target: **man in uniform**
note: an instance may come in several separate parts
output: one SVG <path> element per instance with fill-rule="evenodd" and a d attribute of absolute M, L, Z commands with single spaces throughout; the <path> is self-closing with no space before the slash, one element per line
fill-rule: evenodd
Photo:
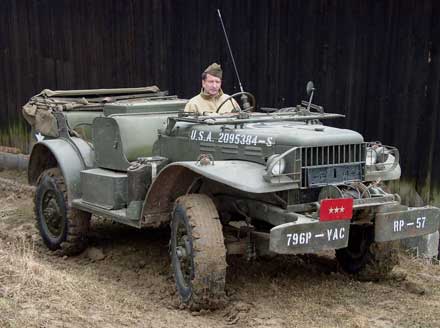
<path fill-rule="evenodd" d="M 221 88 L 222 78 L 222 70 L 220 65 L 216 63 L 213 63 L 205 69 L 205 70 L 202 74 L 202 88 L 200 94 L 190 99 L 186 105 L 184 111 L 187 112 L 192 112 L 201 115 L 209 115 L 216 114 L 219 105 L 220 105 L 230 96 L 223 93 Z M 218 114 L 231 113 L 234 109 L 238 111 L 240 107 L 234 99 L 231 99 L 231 101 L 227 101 L 220 109 Z"/>

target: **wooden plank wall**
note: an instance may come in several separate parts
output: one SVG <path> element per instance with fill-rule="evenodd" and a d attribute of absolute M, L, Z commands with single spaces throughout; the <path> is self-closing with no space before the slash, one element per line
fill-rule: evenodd
<path fill-rule="evenodd" d="M 26 147 L 27 130 L 18 110 L 28 98 L 45 88 L 58 89 L 124 87 L 156 84 L 183 97 L 190 97 L 200 90 L 199 74 L 212 61 L 220 62 L 225 70 L 224 90 L 231 93 L 239 90 L 215 10 L 221 8 L 245 89 L 255 94 L 261 106 L 290 106 L 305 98 L 305 83 L 312 79 L 317 86 L 316 102 L 325 106 L 327 111 L 346 114 L 347 120 L 334 123 L 339 126 L 355 128 L 369 140 L 379 140 L 399 147 L 404 177 L 424 193 L 425 198 L 440 197 L 440 175 L 436 165 L 440 160 L 439 116 L 440 68 L 439 62 L 440 26 L 440 3 L 434 0 L 345 1 L 329 0 L 304 1 L 300 0 L 215 0 L 211 1 L 193 0 L 1 0 L 0 6 L 0 145 Z"/>

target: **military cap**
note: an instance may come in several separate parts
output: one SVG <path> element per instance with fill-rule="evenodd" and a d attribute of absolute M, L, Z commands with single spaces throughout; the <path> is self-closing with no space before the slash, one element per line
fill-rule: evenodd
<path fill-rule="evenodd" d="M 210 65 L 205 69 L 204 73 L 206 73 L 219 78 L 222 79 L 222 70 L 220 65 L 216 63 L 214 63 Z"/>

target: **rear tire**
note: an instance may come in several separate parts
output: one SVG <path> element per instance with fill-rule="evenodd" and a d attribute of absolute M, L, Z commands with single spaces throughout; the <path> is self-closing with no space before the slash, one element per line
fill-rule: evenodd
<path fill-rule="evenodd" d="M 62 255 L 73 255 L 81 252 L 87 247 L 87 234 L 89 227 L 91 214 L 72 208 L 68 205 L 66 188 L 64 178 L 59 168 L 52 168 L 44 171 L 38 179 L 34 202 L 34 206 L 36 217 L 36 225 L 45 244 L 50 250 L 54 251 L 58 250 Z"/>
<path fill-rule="evenodd" d="M 171 237 L 170 248 L 172 267 L 175 279 L 176 287 L 182 303 L 195 310 L 204 308 L 206 309 L 222 307 L 225 299 L 226 257 L 226 251 L 222 229 L 222 225 L 219 219 L 219 215 L 213 202 L 208 196 L 201 194 L 191 194 L 177 198 L 171 221 Z"/>
<path fill-rule="evenodd" d="M 348 246 L 345 248 L 336 250 L 336 257 L 340 266 L 344 272 L 356 275 L 358 279 L 367 280 L 378 280 L 386 277 L 393 270 L 394 266 L 398 264 L 398 242 L 384 242 L 378 243 L 374 242 L 374 227 L 371 225 L 366 226 L 362 225 L 351 225 Z"/>

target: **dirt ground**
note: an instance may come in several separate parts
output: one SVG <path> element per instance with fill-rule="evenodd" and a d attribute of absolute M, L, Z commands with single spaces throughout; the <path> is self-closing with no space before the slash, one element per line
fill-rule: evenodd
<path fill-rule="evenodd" d="M 227 288 L 228 304 L 224 310 L 195 312 L 180 308 L 174 288 L 168 255 L 169 230 L 165 229 L 139 231 L 94 217 L 89 249 L 77 257 L 61 257 L 54 255 L 44 247 L 34 226 L 32 190 L 21 185 L 26 179 L 23 173 L 4 171 L 0 173 L 0 327 L 238 327 L 440 327 L 440 265 L 401 254 L 401 263 L 387 280 L 379 282 L 360 282 L 338 272 L 336 262 L 331 254 L 258 260 L 252 263 L 240 258 L 228 258 Z"/>

